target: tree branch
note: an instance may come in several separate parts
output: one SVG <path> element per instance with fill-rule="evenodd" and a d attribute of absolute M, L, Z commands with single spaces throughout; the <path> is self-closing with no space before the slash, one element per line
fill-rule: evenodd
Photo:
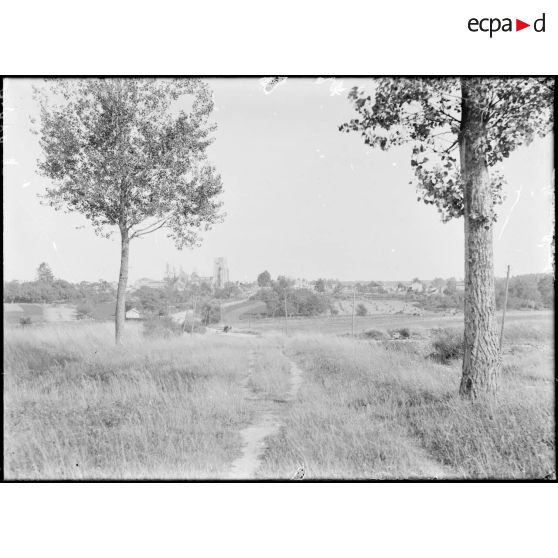
<path fill-rule="evenodd" d="M 460 124 L 461 124 L 461 120 L 447 113 L 441 109 L 437 109 L 439 112 L 452 119 L 456 122 Z"/>
<path fill-rule="evenodd" d="M 443 152 L 448 153 L 450 153 L 457 144 L 459 140 L 459 136 L 448 148 L 443 151 Z"/>
<path fill-rule="evenodd" d="M 168 220 L 168 216 L 147 226 L 142 229 L 137 229 L 139 230 L 134 231 L 130 237 L 130 239 L 139 237 L 144 236 L 159 229 L 166 224 L 167 220 Z"/>

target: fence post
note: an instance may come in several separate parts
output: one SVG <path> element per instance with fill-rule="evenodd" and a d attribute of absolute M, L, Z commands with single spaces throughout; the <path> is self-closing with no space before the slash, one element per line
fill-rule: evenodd
<path fill-rule="evenodd" d="M 506 312 L 508 292 L 509 279 L 510 273 L 510 264 L 507 267 L 507 273 L 505 287 L 503 310 L 501 329 L 499 348 L 501 354 L 502 349 L 504 332 L 504 327 Z"/>
<path fill-rule="evenodd" d="M 284 305 L 285 317 L 285 332 L 287 336 L 288 334 L 288 324 L 287 305 L 287 293 L 285 289 Z"/>

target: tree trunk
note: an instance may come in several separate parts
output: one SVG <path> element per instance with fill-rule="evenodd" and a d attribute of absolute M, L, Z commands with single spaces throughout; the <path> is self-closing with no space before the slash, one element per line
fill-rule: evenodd
<path fill-rule="evenodd" d="M 122 340 L 122 335 L 124 328 L 126 310 L 125 307 L 126 291 L 128 276 L 129 250 L 129 241 L 128 232 L 126 228 L 121 228 L 121 261 L 117 297 L 115 317 L 115 336 L 116 344 L 120 344 Z"/>
<path fill-rule="evenodd" d="M 495 394 L 501 366 L 501 357 L 498 345 L 497 326 L 495 314 L 495 299 L 493 253 L 493 222 L 492 218 L 493 202 L 484 144 L 486 124 L 482 107 L 486 102 L 481 93 L 482 79 L 462 79 L 462 112 L 461 131 L 459 139 L 461 164 L 461 173 L 464 186 L 465 277 L 464 328 L 464 354 L 460 394 L 474 399 L 481 393 Z"/>

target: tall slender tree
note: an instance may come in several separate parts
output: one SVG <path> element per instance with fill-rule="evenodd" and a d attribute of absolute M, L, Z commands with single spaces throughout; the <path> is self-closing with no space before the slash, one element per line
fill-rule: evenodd
<path fill-rule="evenodd" d="M 501 362 L 496 328 L 493 259 L 493 225 L 496 219 L 495 206 L 502 202 L 504 178 L 497 167 L 517 146 L 530 143 L 535 136 L 545 136 L 552 128 L 553 116 L 554 78 L 446 78 L 416 79 L 383 78 L 376 80 L 370 91 L 355 87 L 348 94 L 359 116 L 340 126 L 341 132 L 359 131 L 367 145 L 385 150 L 405 144 L 412 145 L 410 161 L 420 201 L 435 205 L 445 220 L 464 217 L 465 256 L 464 357 L 460 393 L 471 398 L 496 391 Z"/>
<path fill-rule="evenodd" d="M 211 135 L 215 128 L 209 121 L 213 106 L 211 91 L 205 83 L 197 79 L 93 79 L 49 80 L 44 88 L 36 88 L 35 97 L 40 105 L 40 123 L 39 132 L 43 156 L 39 163 L 39 171 L 52 181 L 44 196 L 45 202 L 56 209 L 82 213 L 91 222 L 97 234 L 108 237 L 116 231 L 120 232 L 121 256 L 115 318 L 115 335 L 117 344 L 121 341 L 125 318 L 125 302 L 128 274 L 130 242 L 165 227 L 179 249 L 198 244 L 200 230 L 206 230 L 220 219 L 218 195 L 222 192 L 221 179 L 213 166 L 208 163 L 206 150 L 212 141 Z"/>
<path fill-rule="evenodd" d="M 46 283 L 52 283 L 54 280 L 54 276 L 52 271 L 50 267 L 46 262 L 42 262 L 37 269 L 37 280 Z"/>

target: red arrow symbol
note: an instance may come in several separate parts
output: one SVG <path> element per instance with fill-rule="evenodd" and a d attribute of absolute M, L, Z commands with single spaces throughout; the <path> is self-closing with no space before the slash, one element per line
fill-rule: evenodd
<path fill-rule="evenodd" d="M 519 31 L 526 28 L 530 26 L 531 25 L 522 21 L 523 20 L 516 19 L 516 31 Z"/>

